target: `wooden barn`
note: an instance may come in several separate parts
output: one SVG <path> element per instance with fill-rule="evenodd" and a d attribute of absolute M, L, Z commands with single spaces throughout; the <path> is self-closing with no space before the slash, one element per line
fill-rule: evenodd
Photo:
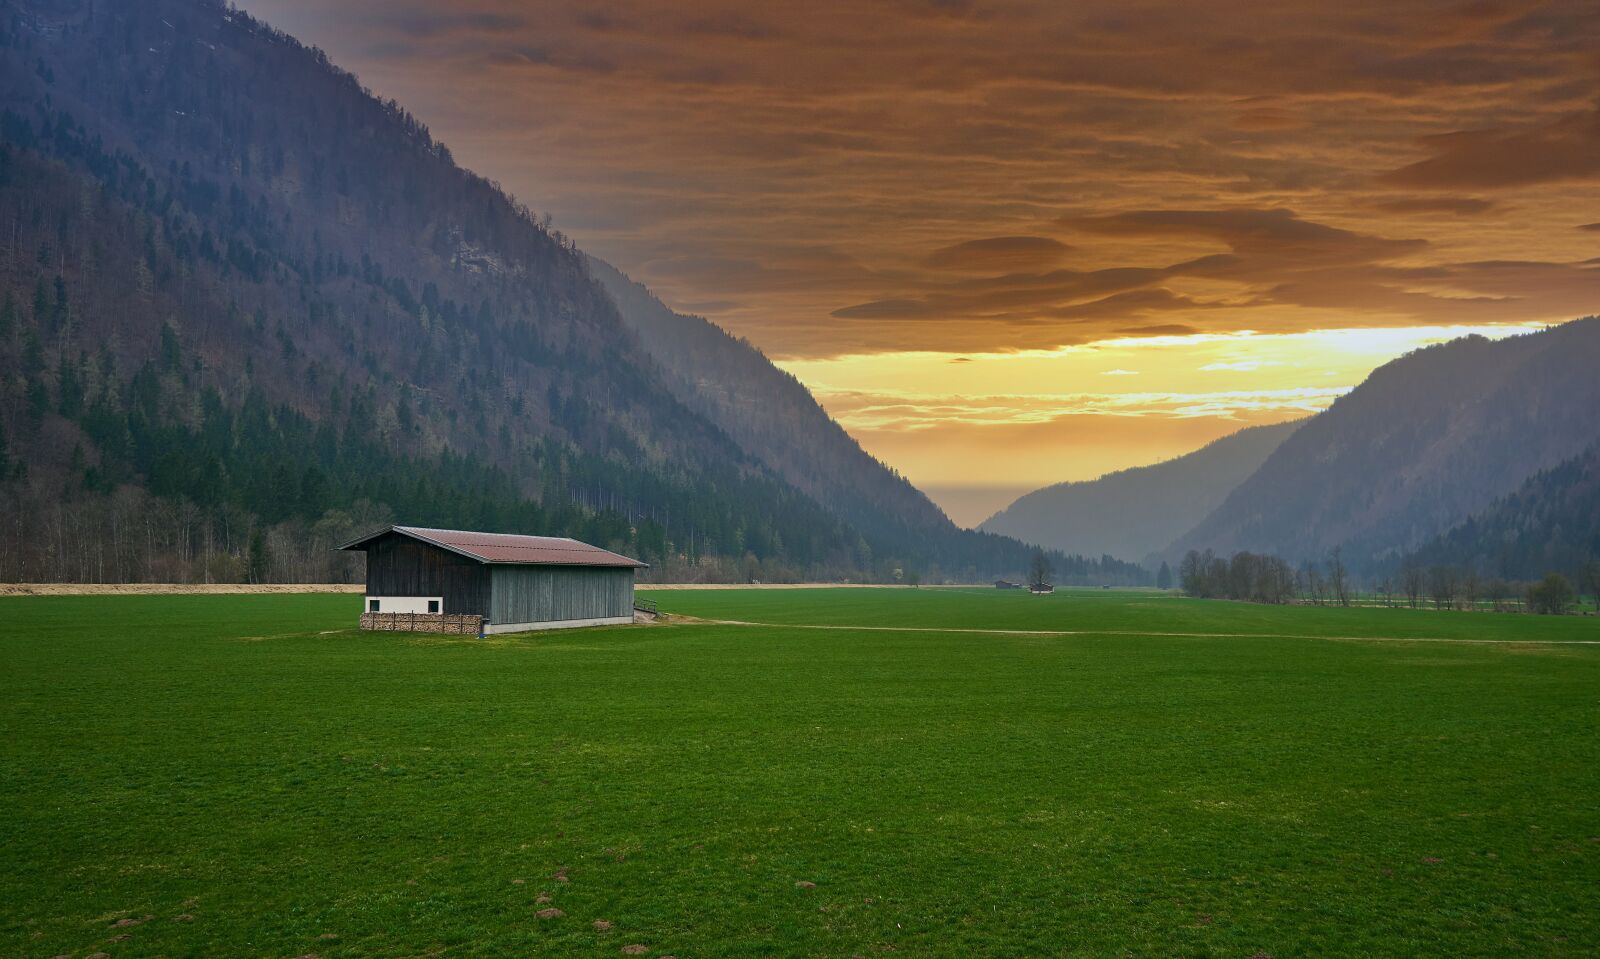
<path fill-rule="evenodd" d="M 367 553 L 367 582 L 362 621 L 364 628 L 442 628 L 454 632 L 477 617 L 484 634 L 633 622 L 635 572 L 648 564 L 568 538 L 563 538 L 392 526 L 338 547 Z"/>

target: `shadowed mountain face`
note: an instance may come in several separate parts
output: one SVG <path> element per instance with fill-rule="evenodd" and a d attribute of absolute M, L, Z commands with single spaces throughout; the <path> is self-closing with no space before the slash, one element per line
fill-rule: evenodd
<path fill-rule="evenodd" d="M 952 531 L 948 519 L 921 491 L 870 455 L 825 412 L 799 380 L 775 367 L 758 349 L 702 318 L 675 313 L 649 291 L 606 262 L 587 256 L 586 262 L 616 303 L 622 317 L 647 352 L 665 369 L 667 386 L 684 405 L 709 419 L 780 477 L 859 526 L 893 525 L 912 530 Z"/>
<path fill-rule="evenodd" d="M 1179 535 L 1193 528 L 1300 426 L 1301 421 L 1245 429 L 1215 441 L 1198 450 L 1163 463 L 1115 472 L 1091 481 L 1058 484 L 1029 493 L 985 521 L 979 528 L 1053 548 L 1092 555 L 1107 554 L 1137 561 L 1168 546 Z"/>
<path fill-rule="evenodd" d="M 217 2 L 17 0 L 0 20 L 0 219 L 12 225 L 0 261 L 0 481 L 19 508 L 5 531 L 0 578 L 239 578 L 308 579 L 332 573 L 324 547 L 364 525 L 391 521 L 572 535 L 656 563 L 658 574 L 699 578 L 1013 574 L 1027 563 L 1028 549 L 1003 538 L 961 535 L 919 493 L 860 453 L 793 382 L 711 326 L 685 318 L 671 329 L 626 321 L 574 245 L 486 180 L 460 168 L 424 125 L 396 104 L 380 102 L 318 52 Z M 164 510 L 144 547 L 120 531 Z M 741 415 L 762 389 L 773 409 L 767 421 Z M 65 503 L 74 521 L 49 536 L 42 524 Z"/>
<path fill-rule="evenodd" d="M 1296 431 L 1198 527 L 1175 542 L 1169 554 L 1206 547 L 1224 553 L 1242 549 L 1280 554 L 1294 560 L 1320 559 L 1338 545 L 1352 562 L 1379 560 L 1416 548 L 1513 492 L 1533 475 L 1578 455 L 1600 436 L 1600 318 L 1591 318 L 1496 342 L 1473 336 L 1415 352 L 1379 368 L 1361 385 Z"/>
<path fill-rule="evenodd" d="M 660 559 L 669 540 L 693 544 L 691 557 L 744 555 L 792 568 L 859 564 L 856 534 L 763 470 L 711 424 L 677 404 L 571 246 L 486 181 L 459 168 L 416 118 L 371 96 L 317 52 L 218 4 L 151 0 L 119 4 L 38 0 L 4 23 L 5 180 L 0 205 L 18 231 L 1 270 L 15 322 L 0 342 L 10 394 L 29 415 L 4 424 L 31 471 L 26 493 L 41 501 L 78 496 L 96 507 L 117 490 L 142 490 L 204 512 L 207 530 L 230 508 L 251 518 L 226 524 L 229 531 L 297 523 L 345 525 L 388 512 L 419 522 L 564 532 Z M 278 551 L 320 538 L 294 531 Z"/>

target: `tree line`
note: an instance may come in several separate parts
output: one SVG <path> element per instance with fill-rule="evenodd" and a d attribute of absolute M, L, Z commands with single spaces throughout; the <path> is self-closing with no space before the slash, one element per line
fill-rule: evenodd
<path fill-rule="evenodd" d="M 1385 605 L 1467 610 L 1488 609 L 1501 612 L 1523 611 L 1544 614 L 1562 614 L 1581 606 L 1583 591 L 1591 594 L 1600 612 L 1600 560 L 1590 560 L 1580 565 L 1572 577 L 1552 570 L 1534 581 L 1480 574 L 1474 564 L 1423 564 L 1412 557 L 1402 562 L 1398 570 L 1379 574 L 1372 583 L 1375 593 Z"/>
<path fill-rule="evenodd" d="M 1600 560 L 1589 560 L 1570 578 L 1554 570 L 1534 582 L 1481 576 L 1472 568 L 1439 563 L 1428 567 L 1409 559 L 1396 571 L 1378 575 L 1359 584 L 1336 548 L 1324 561 L 1294 565 L 1279 556 L 1241 551 L 1224 558 L 1209 551 L 1190 550 L 1180 562 L 1177 577 L 1179 587 L 1189 596 L 1274 604 L 1296 603 L 1343 606 L 1374 604 L 1395 607 L 1522 612 L 1557 615 L 1581 608 L 1583 591 L 1588 593 L 1600 613 Z"/>

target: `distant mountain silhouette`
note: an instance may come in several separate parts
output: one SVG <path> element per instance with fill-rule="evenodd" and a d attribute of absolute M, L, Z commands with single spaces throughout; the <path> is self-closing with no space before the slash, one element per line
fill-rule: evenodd
<path fill-rule="evenodd" d="M 1159 551 L 1202 520 L 1304 422 L 1294 422 L 1247 428 L 1219 439 L 1194 452 L 1161 463 L 1113 472 L 1092 481 L 1060 483 L 1026 494 L 981 524 L 979 528 L 1057 549 L 1089 555 L 1107 554 L 1137 562 Z"/>
<path fill-rule="evenodd" d="M 1416 351 L 1378 368 L 1358 387 L 1298 429 L 1191 532 L 1179 538 L 1167 553 L 1169 558 L 1190 548 L 1211 548 L 1223 554 L 1242 549 L 1279 554 L 1294 561 L 1323 559 L 1334 546 L 1343 546 L 1347 562 L 1381 563 L 1429 542 L 1518 489 L 1529 478 L 1579 455 L 1600 437 L 1600 318 L 1590 318 L 1495 342 L 1476 335 Z"/>

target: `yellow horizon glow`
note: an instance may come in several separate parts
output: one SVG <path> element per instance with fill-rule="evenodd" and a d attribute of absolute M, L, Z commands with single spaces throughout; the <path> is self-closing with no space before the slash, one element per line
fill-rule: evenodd
<path fill-rule="evenodd" d="M 1316 414 L 1359 384 L 1373 369 L 1407 352 L 1472 334 L 1498 338 L 1535 331 L 1546 324 L 1494 324 L 1379 328 L 1334 328 L 1285 333 L 1237 332 L 1104 340 L 1052 350 L 981 353 L 926 351 L 851 354 L 824 359 L 779 360 L 778 365 L 801 380 L 824 406 L 869 452 L 893 466 L 944 504 L 949 492 L 967 489 L 1030 489 L 1058 482 L 1092 479 L 1109 472 L 1171 459 L 1240 428 Z M 955 517 L 972 523 L 983 517 Z"/>

